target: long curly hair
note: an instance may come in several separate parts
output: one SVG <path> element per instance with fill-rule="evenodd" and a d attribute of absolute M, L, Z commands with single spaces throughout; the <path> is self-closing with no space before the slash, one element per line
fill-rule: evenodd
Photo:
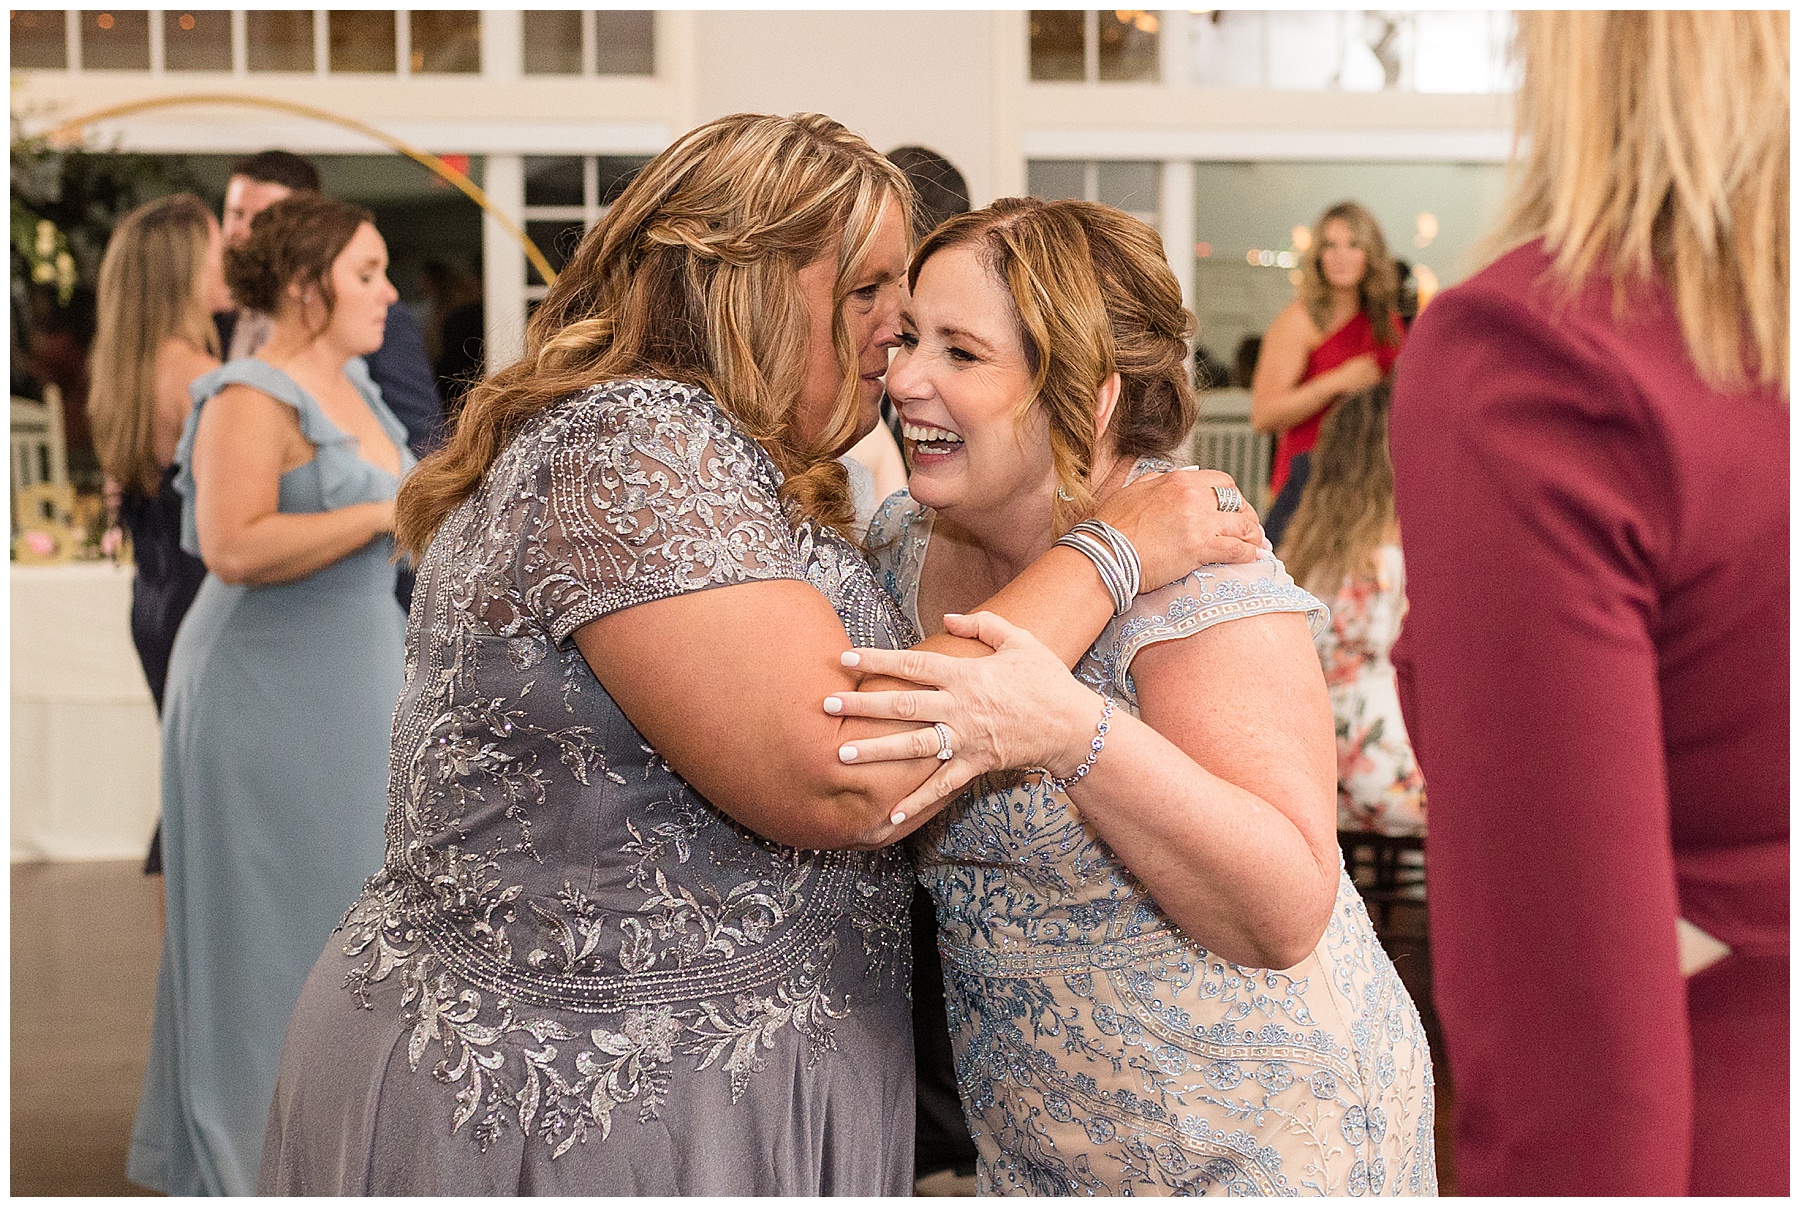
<path fill-rule="evenodd" d="M 1094 501 L 1090 479 L 1098 437 L 1095 428 L 1097 392 L 1112 372 L 1121 375 L 1121 395 L 1105 435 L 1118 455 L 1129 458 L 1166 453 L 1181 441 L 1197 417 L 1197 406 L 1186 370 L 1187 342 L 1195 329 L 1195 318 L 1182 304 L 1180 287 L 1164 256 L 1160 236 L 1142 221 L 1114 207 L 1083 201 L 1004 198 L 981 210 L 948 219 L 919 246 L 909 267 L 909 287 L 915 287 L 924 264 L 935 253 L 958 246 L 976 248 L 1011 297 L 1032 383 L 1014 412 L 1021 423 L 1033 406 L 1041 405 L 1048 421 L 1053 466 L 1060 490 L 1054 505 L 1054 526 L 1059 533 L 1093 512 Z"/>
<path fill-rule="evenodd" d="M 580 245 L 527 326 L 525 355 L 473 387 L 447 444 L 421 462 L 401 487 L 396 506 L 397 544 L 418 557 L 446 516 L 476 489 L 487 468 L 529 418 L 563 397 L 603 381 L 652 376 L 701 386 L 765 449 L 785 476 L 781 494 L 814 520 L 848 532 L 855 519 L 846 474 L 832 454 L 854 433 L 859 375 L 841 304 L 869 256 L 883 208 L 892 201 L 910 226 L 910 190 L 903 175 L 860 137 L 824 115 L 737 114 L 712 121 L 688 133 L 646 165 Z M 799 269 L 827 254 L 836 261 L 832 335 L 843 377 L 831 422 L 811 441 L 802 436 L 797 413 L 808 353 L 809 314 L 795 277 Z"/>
<path fill-rule="evenodd" d="M 1389 250 L 1378 222 L 1366 207 L 1349 199 L 1327 207 L 1314 225 L 1310 244 L 1301 257 L 1300 299 L 1318 330 L 1329 333 L 1331 287 L 1324 277 L 1321 260 L 1326 225 L 1334 220 L 1346 223 L 1356 246 L 1364 250 L 1366 258 L 1364 275 L 1359 285 L 1359 309 L 1369 316 L 1377 343 L 1387 347 L 1399 345 L 1401 328 L 1398 311 L 1399 277 L 1397 264 Z"/>
<path fill-rule="evenodd" d="M 1326 413 L 1311 459 L 1311 473 L 1277 553 L 1296 582 L 1324 600 L 1335 596 L 1346 576 L 1372 566 L 1374 553 L 1395 526 L 1393 477 L 1388 442 L 1390 386 L 1385 382 L 1344 398 Z"/>

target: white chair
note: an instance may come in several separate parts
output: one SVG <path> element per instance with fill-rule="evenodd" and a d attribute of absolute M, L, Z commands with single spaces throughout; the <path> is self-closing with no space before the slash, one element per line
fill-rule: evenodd
<path fill-rule="evenodd" d="M 1189 455 L 1195 465 L 1228 473 L 1235 479 L 1245 497 L 1260 514 L 1266 509 L 1273 450 L 1273 437 L 1256 431 L 1249 423 L 1250 393 L 1238 387 L 1203 392 L 1199 396 L 1201 415 L 1190 435 Z"/>
<path fill-rule="evenodd" d="M 17 397 L 11 398 L 11 478 L 12 530 L 18 532 L 20 518 L 19 495 L 22 490 L 39 485 L 67 486 L 69 482 L 60 389 L 54 385 L 45 385 L 45 401 L 39 402 Z"/>

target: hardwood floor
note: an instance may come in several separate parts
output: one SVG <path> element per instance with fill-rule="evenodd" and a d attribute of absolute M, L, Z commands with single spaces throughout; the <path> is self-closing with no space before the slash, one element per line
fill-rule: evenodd
<path fill-rule="evenodd" d="M 161 939 L 159 882 L 141 875 L 137 863 L 12 864 L 11 913 L 11 1192 L 15 1195 L 142 1195 L 151 1193 L 126 1181 L 124 1170 L 129 1135 L 148 1047 Z M 1455 1180 L 1450 1141 L 1451 1090 L 1435 1013 L 1430 1008 L 1431 971 L 1422 907 L 1396 907 L 1382 938 L 1423 1015 L 1435 1055 L 1440 1193 L 1454 1194 Z M 927 1194 L 967 1194 L 964 1184 L 922 1186 Z"/>
<path fill-rule="evenodd" d="M 11 1193 L 15 1195 L 142 1195 L 151 1193 L 125 1180 L 125 1156 L 148 1047 L 161 942 L 160 881 L 142 876 L 136 863 L 12 864 L 11 875 Z"/>

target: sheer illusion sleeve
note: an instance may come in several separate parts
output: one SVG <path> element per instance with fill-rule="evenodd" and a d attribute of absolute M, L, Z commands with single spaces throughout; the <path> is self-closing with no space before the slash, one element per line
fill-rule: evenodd
<path fill-rule="evenodd" d="M 745 581 L 804 578 L 793 530 L 777 493 L 782 476 L 764 452 L 740 432 L 702 389 L 665 381 L 625 381 L 600 386 L 562 405 L 559 421 L 520 436 L 547 444 L 534 458 L 536 503 L 527 513 L 518 567 L 520 599 L 559 642 L 590 621 L 637 604 Z"/>
<path fill-rule="evenodd" d="M 1097 689 L 1112 693 L 1136 705 L 1136 691 L 1129 668 L 1137 653 L 1151 644 L 1192 636 L 1222 622 L 1273 613 L 1297 612 L 1305 615 L 1315 638 L 1330 619 L 1325 605 L 1294 583 L 1279 560 L 1265 552 L 1257 561 L 1242 565 L 1216 564 L 1200 566 L 1183 579 L 1138 596 L 1131 609 L 1108 624 L 1080 676 Z"/>

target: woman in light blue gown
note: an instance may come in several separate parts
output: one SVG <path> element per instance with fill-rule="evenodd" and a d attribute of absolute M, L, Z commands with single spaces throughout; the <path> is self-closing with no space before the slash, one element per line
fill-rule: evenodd
<path fill-rule="evenodd" d="M 259 357 L 229 362 L 194 382 L 193 407 L 177 452 L 184 549 L 203 558 L 209 572 L 174 642 L 163 717 L 162 773 L 167 919 L 150 1056 L 132 1135 L 127 1174 L 137 1183 L 172 1194 L 252 1194 L 282 1041 L 295 1000 L 323 942 L 382 857 L 391 713 L 403 680 L 404 618 L 393 598 L 392 529 L 394 492 L 411 462 L 403 428 L 388 410 L 358 357 L 380 346 L 386 312 L 397 297 L 385 274 L 386 249 L 367 212 L 310 193 L 281 201 L 257 217 L 246 246 L 228 253 L 227 276 L 238 302 L 274 316 L 274 332 Z"/>
<path fill-rule="evenodd" d="M 992 657 L 856 650 L 860 668 L 949 689 L 836 694 L 825 711 L 929 722 L 912 733 L 866 739 L 840 755 L 861 762 L 937 754 L 942 769 L 896 809 L 908 816 L 978 774 L 1036 767 L 1038 774 L 991 774 L 922 826 L 910 841 L 938 913 L 950 1031 L 983 1194 L 1435 1194 L 1432 1074 L 1420 1020 L 1347 877 L 1335 842 L 1335 747 L 1329 700 L 1309 634 L 1326 613 L 1269 554 L 1248 565 L 1200 565 L 1182 579 L 1140 594 L 1131 561 L 1104 524 L 1069 536 L 1113 587 L 1116 615 L 1071 672 L 1028 633 L 992 615 L 962 616 L 1131 482 L 1173 468 L 1161 459 L 1194 421 L 1184 338 L 1193 328 L 1154 231 L 1120 211 L 1089 203 L 1010 200 L 941 225 L 913 257 L 910 306 L 888 382 L 911 452 L 910 492 L 891 497 L 870 527 L 884 582 L 918 632 L 980 639 Z"/>

